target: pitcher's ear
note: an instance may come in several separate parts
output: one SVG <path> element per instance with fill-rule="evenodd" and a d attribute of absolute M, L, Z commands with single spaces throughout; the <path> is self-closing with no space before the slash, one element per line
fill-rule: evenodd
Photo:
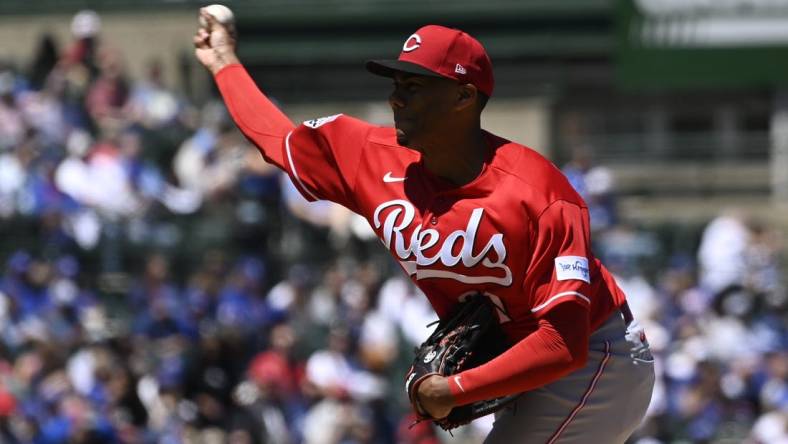
<path fill-rule="evenodd" d="M 475 104 L 479 95 L 478 90 L 475 85 L 469 84 L 462 84 L 458 86 L 458 96 L 457 105 L 458 109 L 464 109 Z"/>

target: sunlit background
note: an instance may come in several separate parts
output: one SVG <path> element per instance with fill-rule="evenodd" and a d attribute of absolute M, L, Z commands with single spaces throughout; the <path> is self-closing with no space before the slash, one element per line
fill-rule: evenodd
<path fill-rule="evenodd" d="M 481 419 L 449 436 L 422 422 L 415 427 L 401 384 L 413 347 L 425 338 L 434 313 L 359 217 L 331 203 L 306 204 L 283 174 L 268 167 L 232 124 L 208 74 L 194 59 L 191 43 L 201 2 L 186 0 L 0 0 L 0 443 L 129 443 L 424 444 L 481 442 L 493 419 Z M 560 166 L 591 207 L 595 252 L 616 275 L 636 315 L 645 325 L 657 362 L 658 380 L 647 417 L 631 444 L 721 443 L 788 444 L 788 340 L 783 236 L 788 228 L 788 0 L 227 0 L 237 17 L 240 57 L 261 87 L 296 121 L 344 112 L 386 126 L 392 119 L 386 102 L 391 82 L 365 73 L 366 59 L 396 57 L 405 38 L 424 23 L 459 27 L 484 42 L 495 66 L 496 90 L 484 116 L 484 128 L 535 148 Z"/>

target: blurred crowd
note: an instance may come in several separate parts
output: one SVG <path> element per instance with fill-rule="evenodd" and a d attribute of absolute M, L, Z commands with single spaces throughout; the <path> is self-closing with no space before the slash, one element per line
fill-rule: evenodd
<path fill-rule="evenodd" d="M 363 220 L 330 203 L 307 204 L 282 174 L 271 170 L 239 134 L 219 101 L 195 104 L 164 82 L 161 63 L 151 61 L 142 80 L 129 77 L 122 54 L 101 40 L 100 16 L 85 10 L 72 19 L 72 39 L 62 49 L 52 37 L 44 36 L 29 65 L 0 65 L 0 226 L 5 234 L 0 253 L 0 443 L 118 443 L 437 444 L 449 438 L 424 421 L 415 425 L 400 384 L 414 347 L 426 337 L 435 316 L 424 297 L 386 255 Z M 788 443 L 788 373 L 787 298 L 781 271 L 779 231 L 736 211 L 722 213 L 699 231 L 696 244 L 683 249 L 667 248 L 658 234 L 622 223 L 617 214 L 614 176 L 608 168 L 594 164 L 592 147 L 579 147 L 563 170 L 590 205 L 597 253 L 614 273 L 647 332 L 657 362 L 658 382 L 646 421 L 632 443 Z M 493 420 L 488 417 L 458 431 L 452 442 L 479 442 Z"/>

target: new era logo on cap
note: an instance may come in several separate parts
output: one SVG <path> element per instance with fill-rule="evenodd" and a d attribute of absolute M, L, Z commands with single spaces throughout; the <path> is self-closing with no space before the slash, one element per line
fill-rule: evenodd
<path fill-rule="evenodd" d="M 367 62 L 366 66 L 369 71 L 375 74 L 390 77 L 397 71 L 423 75 L 440 76 L 475 85 L 479 91 L 490 97 L 494 87 L 492 67 L 490 59 L 481 43 L 463 31 L 436 25 L 428 25 L 419 29 L 405 40 L 398 60 L 375 60 Z"/>

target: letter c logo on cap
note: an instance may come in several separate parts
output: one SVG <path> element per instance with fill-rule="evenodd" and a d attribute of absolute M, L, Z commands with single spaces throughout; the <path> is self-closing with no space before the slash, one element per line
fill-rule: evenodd
<path fill-rule="evenodd" d="M 402 51 L 405 52 L 410 52 L 415 50 L 420 47 L 422 41 L 419 35 L 414 33 L 407 39 L 403 46 Z"/>

